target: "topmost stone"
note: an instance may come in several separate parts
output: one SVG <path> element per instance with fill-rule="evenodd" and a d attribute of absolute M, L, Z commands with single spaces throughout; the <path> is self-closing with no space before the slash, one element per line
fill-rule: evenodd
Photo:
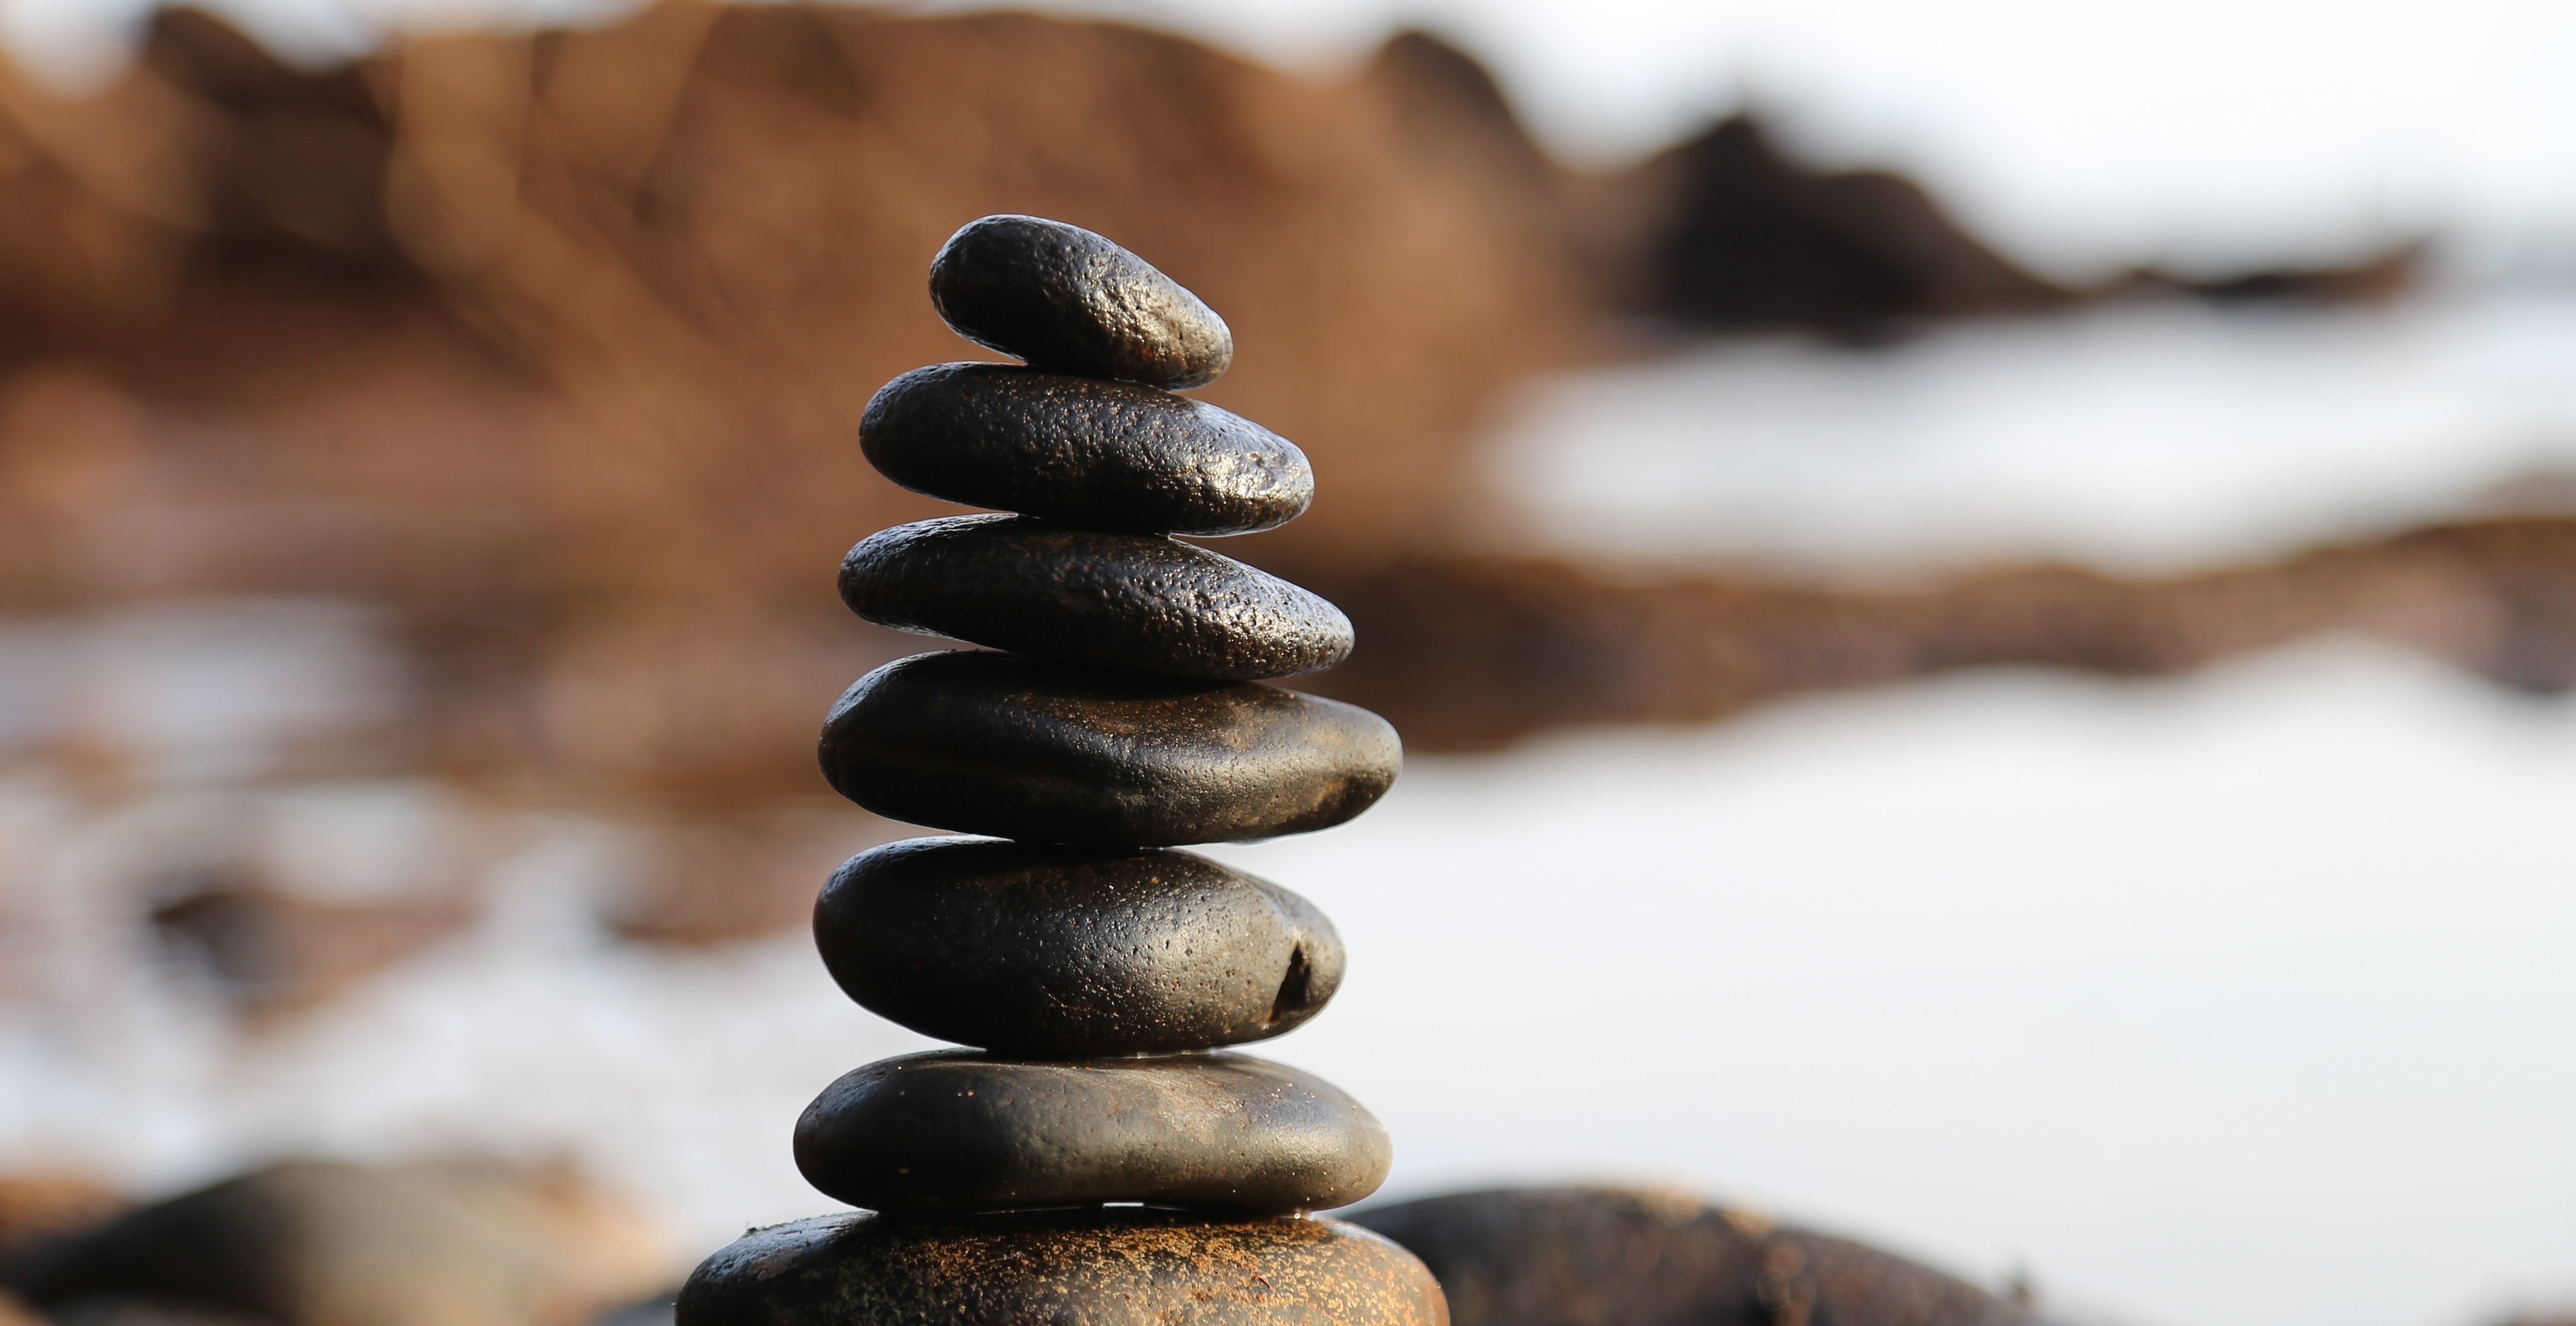
<path fill-rule="evenodd" d="M 942 248 L 931 267 L 930 292 L 937 311 L 954 330 L 973 341 L 1043 369 L 1179 389 L 1202 386 L 1222 375 L 1232 359 L 1232 335 L 1223 320 L 1187 289 L 1121 246 L 1080 227 L 1032 216 L 1004 214 L 984 217 L 958 230 Z"/>

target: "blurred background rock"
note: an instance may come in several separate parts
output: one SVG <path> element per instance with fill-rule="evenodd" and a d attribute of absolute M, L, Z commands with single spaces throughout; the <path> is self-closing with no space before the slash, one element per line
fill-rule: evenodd
<path fill-rule="evenodd" d="M 2435 218 L 2237 263 L 2032 264 L 1989 244 L 1920 182 L 1803 155 L 1800 124 L 1749 99 L 1626 161 L 1565 160 L 1475 56 L 1432 31 L 1398 31 L 1344 70 L 1283 69 L 1174 32 L 1066 16 L 666 2 L 574 23 L 421 29 L 350 60 L 281 56 L 222 17 L 171 8 L 141 22 L 131 60 L 76 86 L 36 62 L 0 68 L 0 1098 L 0 1276 L 59 1321 L 581 1321 L 649 1300 L 701 1241 L 814 1204 L 787 1169 L 778 1103 L 803 1100 L 857 1039 L 901 1043 L 833 999 L 796 934 L 831 863 L 902 832 L 822 793 L 809 744 L 828 699 L 863 670 L 926 645 L 850 620 L 828 588 L 839 553 L 864 532 L 943 509 L 874 475 L 851 432 L 874 387 L 916 363 L 980 355 L 932 316 L 918 273 L 958 223 L 995 210 L 1053 215 L 1113 235 L 1204 295 L 1235 327 L 1240 365 L 1205 395 L 1300 442 L 1323 480 L 1310 518 L 1224 547 L 1342 602 L 1363 644 L 1312 688 L 1382 709 L 1416 751 L 1451 834 L 1522 831 L 1463 806 L 1494 775 L 1581 800 L 1586 732 L 1728 718 L 1792 697 L 2000 667 L 2147 679 L 2249 659 L 2210 703 L 2286 714 L 2317 685 L 2259 671 L 2301 641 L 2370 639 L 2532 704 L 2495 726 L 2557 731 L 2576 660 L 2576 315 L 2548 273 L 2467 274 Z M 1460 1297 L 1460 1323 L 2000 1321 L 2030 1306 L 1951 1282 L 1796 1290 L 1732 1216 L 1546 1206 L 1458 1217 L 1495 1240 L 1568 1221 L 1647 1221 L 1601 1263 L 1697 1266 L 1725 1283 L 1568 1305 L 1529 1288 Z M 2576 1263 L 2459 1255 L 2382 1321 L 2443 1320 L 2576 1284 Z M 1420 918 L 1354 937 L 1360 963 L 1472 971 L 1455 918 L 1490 880 L 1446 879 Z M 1951 1242 L 1932 1206 L 1862 1210 L 1839 1188 L 1807 1200 L 1953 1258 L 1990 1255 L 1995 1217 Z M 2157 1315 L 2154 1238 L 2111 1222 L 2093 1295 Z M 270 1240 L 212 1270 L 124 1251 L 194 1222 Z M 1783 863 L 1688 834 L 1654 869 L 1686 885 Z M 1382 837 L 1373 859 L 1275 870 L 1320 897 L 1405 876 Z M 2450 830 L 2546 875 L 2531 816 Z M 1671 1007 L 1761 964 L 1669 962 Z M 2128 849 L 2088 839 L 2055 867 L 2079 889 Z M 1472 1151 L 1429 1138 L 1415 1184 L 1457 1177 Z M 2410 664 L 2373 663 L 2368 686 L 2432 695 Z M 2576 934 L 2549 910 L 2506 926 L 2536 941 Z M 1662 996 L 1593 973 L 1605 1008 Z M 2518 1227 L 2576 1247 L 2555 1206 Z M 2295 1290 L 2316 1320 L 2351 1320 L 2334 1296 Z M 1554 880 L 1612 856 L 1568 847 Z M 2517 784 L 2561 795 L 2563 760 Z M 419 1254 L 379 1277 L 382 1239 Z M 101 1226 L 127 1202 L 198 1192 Z M 1646 938 L 1600 938 L 1603 969 Z"/>

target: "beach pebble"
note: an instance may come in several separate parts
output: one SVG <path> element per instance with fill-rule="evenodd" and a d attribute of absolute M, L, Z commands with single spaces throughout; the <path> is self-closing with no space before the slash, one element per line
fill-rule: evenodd
<path fill-rule="evenodd" d="M 860 439 L 865 457 L 893 483 L 956 503 L 1126 530 L 1208 536 L 1250 532 L 1281 525 L 1305 511 L 1312 498 L 1314 481 L 1306 458 L 1295 445 L 1258 425 L 1212 405 L 1147 387 L 990 364 L 953 363 L 912 370 L 880 387 L 861 416 Z"/>
<path fill-rule="evenodd" d="M 882 625 L 1092 666 L 1237 680 L 1283 677 L 1331 667 L 1346 659 L 1354 643 L 1349 619 L 1325 599 L 1275 576 L 1212 552 L 1162 536 L 1100 532 L 1004 514 L 935 519 L 882 530 L 854 547 L 842 563 L 839 584 L 844 602 L 861 617 Z"/>
<path fill-rule="evenodd" d="M 1131 252 L 1098 234 L 1063 222 L 1006 213 L 982 218 L 956 231 L 933 260 L 930 277 L 930 297 L 943 320 L 968 339 L 1037 366 L 1092 377 L 1119 379 L 1176 389 L 1205 385 L 1224 373 L 1233 355 L 1232 337 L 1225 323 L 1194 294 Z"/>
<path fill-rule="evenodd" d="M 1325 829 L 1354 818 L 1381 798 L 1400 770 L 1401 745 L 1391 724 L 1362 708 L 1264 685 L 1101 672 L 1004 653 L 961 651 L 918 655 L 880 667 L 849 688 L 831 710 L 817 751 L 824 775 L 841 795 L 882 816 L 913 824 L 1028 841 L 1097 846 L 1165 846 L 1253 839 Z"/>
<path fill-rule="evenodd" d="M 1079 1326 L 1448 1326 L 1441 1289 L 1418 1260 L 1374 1233 L 1332 1220 L 1287 1218 L 1219 1221 L 1177 1212 L 1094 1209 L 948 1219 L 841 1213 L 753 1231 L 702 1262 L 678 1296 L 676 1326 L 1023 1326 L 1041 1322 Z"/>
<path fill-rule="evenodd" d="M 1073 1057 L 1167 1052 L 1249 1042 L 1281 1034 L 1318 1013 L 1339 986 L 1345 963 L 1342 941 L 1320 909 L 1293 892 L 1190 853 L 1036 847 L 992 839 L 924 838 L 888 844 L 851 858 L 830 880 L 816 905 L 814 929 L 825 964 L 846 993 L 873 1012 L 929 1036 L 1022 1056 Z"/>
<path fill-rule="evenodd" d="M 1392 1156 L 1384 1128 L 1355 1100 L 1310 1074 L 1255 1058 L 1227 1053 L 1075 1060 L 1002 1059 L 970 1051 L 939 1051 L 879 1061 L 843 1075 L 809 1105 L 794 1129 L 798 1169 L 817 1190 L 855 1206 L 890 1213 L 958 1213 L 1123 1202 L 1254 1213 L 1302 1212 L 1356 1203 L 1380 1186 Z"/>

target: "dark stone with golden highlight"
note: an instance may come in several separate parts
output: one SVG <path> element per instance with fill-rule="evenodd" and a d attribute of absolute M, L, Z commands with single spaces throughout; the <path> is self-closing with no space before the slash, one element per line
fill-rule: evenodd
<path fill-rule="evenodd" d="M 1098 234 L 1063 222 L 1003 213 L 974 220 L 955 233 L 933 259 L 930 296 L 941 317 L 960 334 L 984 346 L 1063 372 L 1183 389 L 1211 383 L 1228 368 L 1234 350 L 1229 328 L 1199 297 L 1131 252 Z"/>
<path fill-rule="evenodd" d="M 1383 1183 L 1392 1155 L 1384 1128 L 1358 1102 L 1311 1074 L 1249 1056 L 1223 1053 L 1084 1060 L 1010 1060 L 967 1051 L 938 1051 L 883 1060 L 844 1074 L 807 1107 L 795 1130 L 795 1158 L 802 1174 L 816 1189 L 852 1205 L 888 1213 L 956 1213 L 1130 1202 L 1210 1210 L 1273 1213 L 1329 1209 L 1361 1200 Z"/>
<path fill-rule="evenodd" d="M 931 520 L 884 529 L 853 548 L 843 562 L 839 585 L 844 602 L 862 618 L 882 625 L 1098 667 L 1236 680 L 1277 678 L 1329 668 L 1347 658 L 1354 640 L 1349 620 L 1327 600 L 1275 576 L 1201 548 L 1156 535 L 1093 531 L 1018 516 L 978 515 Z"/>
<path fill-rule="evenodd" d="M 827 883 L 814 911 L 817 947 L 842 990 L 871 1011 L 927 1035 L 1010 1054 L 1058 1058 L 1163 1053 L 1261 1040 L 1293 1029 L 1321 1010 L 1338 988 L 1346 962 L 1342 942 L 1320 908 L 1287 889 L 1183 851 L 1050 848 L 986 839 L 925 838 L 888 844 L 851 858 Z"/>
<path fill-rule="evenodd" d="M 892 1218 L 859 1212 L 817 1217 L 755 1231 L 709 1257 L 691 1276 L 677 1299 L 677 1326 L 1144 1326 L 1447 1326 L 1446 1304 L 1428 1271 L 1403 1249 L 1370 1232 L 1337 1221 L 1291 1218 L 1214 1222 L 1175 1213 L 1135 1210 L 1093 1210 L 938 1219 Z"/>
<path fill-rule="evenodd" d="M 1365 709 L 1267 686 L 1099 672 L 1009 654 L 963 651 L 918 655 L 878 668 L 846 691 L 828 717 L 818 750 L 822 770 L 837 792 L 871 811 L 904 822 L 1027 841 L 1100 846 L 1165 846 L 1254 839 L 1329 828 L 1357 816 L 1382 797 L 1401 767 L 1401 745 L 1391 725 Z"/>
<path fill-rule="evenodd" d="M 1304 512 L 1313 497 L 1313 478 L 1305 455 L 1287 439 L 1218 407 L 1144 386 L 982 363 L 951 363 L 913 370 L 891 380 L 872 397 L 860 422 L 864 455 L 885 477 L 905 487 L 943 500 L 1108 528 L 1205 536 L 1245 533 L 1279 526 Z"/>

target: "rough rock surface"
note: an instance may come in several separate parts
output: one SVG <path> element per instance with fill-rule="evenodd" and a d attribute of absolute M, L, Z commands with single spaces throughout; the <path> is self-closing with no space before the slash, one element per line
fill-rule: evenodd
<path fill-rule="evenodd" d="M 1223 321 L 1191 292 L 1129 251 L 1089 231 L 1062 222 L 1024 215 L 995 215 L 972 222 L 955 233 L 932 262 L 931 297 L 943 319 L 963 336 L 1037 366 L 1086 376 L 1127 380 L 1173 390 L 1203 386 L 1221 376 L 1232 360 L 1232 335 Z"/>
<path fill-rule="evenodd" d="M 817 946 L 840 987 L 869 1010 L 927 1035 L 1010 1054 L 1059 1058 L 1158 1053 L 1260 1040 L 1300 1026 L 1331 1000 L 1345 969 L 1343 943 L 1320 908 L 1286 889 L 1187 852 L 1047 848 L 993 840 L 932 838 L 889 844 L 853 857 L 827 883 L 813 911 Z"/>
<path fill-rule="evenodd" d="M 969 1052 L 931 1052 L 875 1062 L 842 1076 L 809 1106 L 795 1129 L 798 1168 L 816 1188 L 844 1202 L 883 1212 L 974 1212 L 1133 1201 L 1210 1210 L 1274 1213 L 1328 1209 L 1361 1200 L 1382 1183 L 1392 1158 L 1388 1134 L 1358 1102 L 1313 1075 L 1248 1056 L 1221 1053 L 1090 1060 L 1006 1060 Z"/>
<path fill-rule="evenodd" d="M 1442 1285 L 1459 1326 L 2028 1326 L 2034 1319 L 2026 1306 L 1998 1298 L 1960 1280 L 1861 1244 L 1774 1225 L 1765 1219 L 1670 1194 L 1577 1187 L 1469 1192 L 1374 1208 L 1352 1218 L 1400 1243 L 1430 1266 Z"/>
<path fill-rule="evenodd" d="M 1111 528 L 1198 535 L 1227 535 L 1269 529 L 1298 517 L 1313 500 L 1312 470 L 1301 449 L 1263 426 L 1204 402 L 1137 385 L 987 364 L 955 363 L 918 368 L 893 378 L 870 399 L 859 425 L 863 454 L 881 474 L 906 488 L 948 501 Z"/>
<path fill-rule="evenodd" d="M 1331 828 L 1363 812 L 1386 792 L 1401 766 L 1401 743 L 1384 719 L 1357 707 L 1251 683 L 1226 683 L 1096 672 L 1007 654 L 968 651 L 917 655 L 877 669 L 849 688 L 828 717 L 818 754 L 834 789 L 870 811 L 909 823 L 1028 841 L 1105 846 L 1165 846 L 1259 838 Z"/>
<path fill-rule="evenodd" d="M 1329 668 L 1348 658 L 1354 637 L 1348 618 L 1329 601 L 1275 576 L 1201 548 L 1156 536 L 1093 531 L 1012 516 L 963 516 L 897 526 L 874 534 L 853 548 L 841 565 L 842 599 L 857 615 L 876 624 L 1096 667 L 1237 680 L 1280 678 Z"/>
<path fill-rule="evenodd" d="M 755 1231 L 709 1258 L 692 1274 L 679 1299 L 680 1326 L 1015 1326 L 1044 1321 L 1086 1326 L 1447 1326 L 1439 1288 L 1416 1260 L 1375 1234 L 1335 1221 L 1287 1218 L 1217 1223 L 1144 1209 L 1006 1215 L 947 1220 L 890 1218 L 861 1214 L 820 1217 Z"/>

